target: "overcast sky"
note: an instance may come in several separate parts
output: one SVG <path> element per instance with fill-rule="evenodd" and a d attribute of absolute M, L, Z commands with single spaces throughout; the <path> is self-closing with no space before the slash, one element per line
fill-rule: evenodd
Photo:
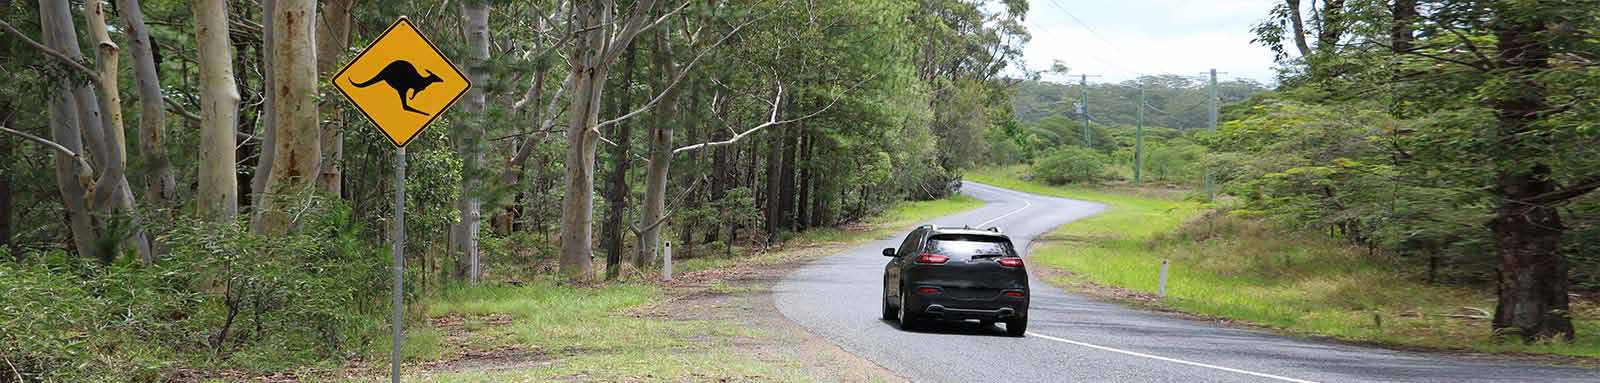
<path fill-rule="evenodd" d="M 1142 74 L 1199 74 L 1213 67 L 1224 73 L 1218 76 L 1224 80 L 1240 76 L 1271 84 L 1274 77 L 1272 54 L 1267 48 L 1251 44 L 1251 27 L 1264 19 L 1276 1 L 1268 0 L 1032 0 L 1025 25 L 1033 37 L 1024 49 L 1027 66 L 1035 70 L 1048 69 L 1054 60 L 1061 60 L 1069 67 L 1073 83 L 1080 73 L 1103 75 L 1090 82 L 1118 82 L 1135 78 Z M 1064 81 L 1060 76 L 1046 75 L 1045 80 Z"/>

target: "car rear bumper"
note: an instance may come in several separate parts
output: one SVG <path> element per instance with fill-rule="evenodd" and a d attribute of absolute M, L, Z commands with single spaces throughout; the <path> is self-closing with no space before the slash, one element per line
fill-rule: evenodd
<path fill-rule="evenodd" d="M 952 308 L 937 304 L 927 306 L 924 312 L 930 319 L 959 320 L 973 319 L 984 320 L 1004 320 L 1014 318 L 1020 315 L 1019 310 L 1009 307 L 1005 307 L 994 309 L 974 309 Z"/>
<path fill-rule="evenodd" d="M 911 311 L 916 312 L 927 319 L 938 320 L 1003 320 L 1026 317 L 1028 305 L 1027 299 L 1020 297 L 1002 297 L 992 300 L 967 300 L 955 299 L 938 295 L 928 295 L 918 294 L 909 300 Z"/>

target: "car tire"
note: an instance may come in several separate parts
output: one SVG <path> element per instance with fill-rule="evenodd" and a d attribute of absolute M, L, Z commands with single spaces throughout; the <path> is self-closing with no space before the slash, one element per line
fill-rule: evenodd
<path fill-rule="evenodd" d="M 918 324 L 917 314 L 910 310 L 907 300 L 909 296 L 903 288 L 898 306 L 897 304 L 898 312 L 899 326 L 901 330 L 908 331 L 914 330 Z"/>
<path fill-rule="evenodd" d="M 881 318 L 884 320 L 894 320 L 899 317 L 898 309 L 895 305 L 891 304 L 890 299 L 886 292 L 885 293 L 882 299 L 882 314 Z"/>
<path fill-rule="evenodd" d="M 1006 322 L 1006 331 L 1008 335 L 1015 337 L 1023 337 L 1027 330 L 1027 320 L 1024 316 L 1020 318 L 1008 319 Z"/>

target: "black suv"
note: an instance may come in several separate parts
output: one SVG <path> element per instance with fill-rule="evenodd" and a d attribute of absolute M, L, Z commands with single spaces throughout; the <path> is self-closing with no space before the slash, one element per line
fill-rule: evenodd
<path fill-rule="evenodd" d="M 911 330 L 924 320 L 977 320 L 987 326 L 1002 320 L 1009 335 L 1022 337 L 1026 331 L 1029 293 L 1027 272 L 1009 237 L 995 229 L 943 228 L 926 224 L 912 231 L 898 248 L 883 249 L 883 255 L 894 258 L 885 267 L 882 316 L 885 320 L 898 319 L 902 329 Z"/>

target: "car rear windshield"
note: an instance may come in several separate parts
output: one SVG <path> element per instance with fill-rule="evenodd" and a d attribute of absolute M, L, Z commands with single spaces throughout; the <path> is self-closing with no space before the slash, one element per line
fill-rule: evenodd
<path fill-rule="evenodd" d="M 956 234 L 941 234 L 930 237 L 928 244 L 929 252 L 959 259 L 1015 256 L 1012 245 L 1007 238 L 982 235 Z"/>

